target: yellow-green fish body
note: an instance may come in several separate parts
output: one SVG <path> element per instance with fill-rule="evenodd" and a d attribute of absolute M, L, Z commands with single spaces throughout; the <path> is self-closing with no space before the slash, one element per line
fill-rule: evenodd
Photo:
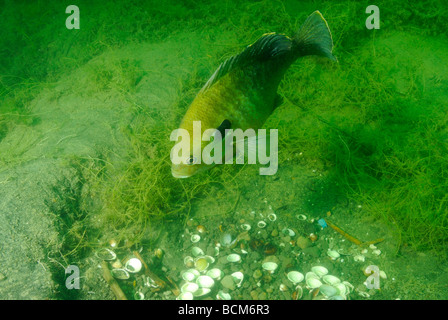
<path fill-rule="evenodd" d="M 239 54 L 230 58 L 221 64 L 193 101 L 183 118 L 179 127 L 188 131 L 193 138 L 193 121 L 201 121 L 201 135 L 206 129 L 219 128 L 225 120 L 230 124 L 232 129 L 238 128 L 244 130 L 251 128 L 255 130 L 261 127 L 276 107 L 278 102 L 277 88 L 287 68 L 299 57 L 307 55 L 319 55 L 335 59 L 331 52 L 333 44 L 330 31 L 326 22 L 320 13 L 317 11 L 310 15 L 295 36 L 291 38 L 284 35 L 272 33 L 266 34 Z M 172 165 L 172 174 L 176 177 L 188 177 L 211 166 L 186 160 L 184 164 Z M 193 159 L 193 144 L 191 140 L 190 156 L 186 154 L 187 158 Z M 201 145 L 201 150 L 209 143 L 205 141 Z"/>

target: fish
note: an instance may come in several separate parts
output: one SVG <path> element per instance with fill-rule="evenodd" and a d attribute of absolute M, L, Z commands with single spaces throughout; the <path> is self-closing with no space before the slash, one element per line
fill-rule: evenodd
<path fill-rule="evenodd" d="M 263 35 L 255 42 L 247 47 L 240 53 L 229 58 L 221 63 L 193 100 L 182 119 L 179 128 L 193 136 L 193 123 L 200 120 L 201 128 L 201 135 L 209 129 L 218 134 L 210 134 L 198 144 L 193 144 L 192 138 L 190 144 L 190 152 L 182 156 L 182 161 L 178 163 L 172 163 L 171 171 L 174 178 L 187 178 L 211 168 L 215 164 L 209 164 L 199 160 L 202 151 L 211 140 L 215 143 L 224 143 L 228 130 L 237 128 L 244 131 L 250 128 L 256 130 L 262 127 L 265 122 L 282 100 L 277 91 L 279 85 L 286 71 L 298 58 L 311 55 L 325 57 L 337 61 L 332 52 L 333 48 L 332 36 L 327 22 L 319 11 L 315 11 L 309 16 L 298 30 L 292 37 L 276 33 L 268 33 Z M 256 142 L 255 138 L 248 141 Z M 178 137 L 172 140 L 177 141 Z"/>

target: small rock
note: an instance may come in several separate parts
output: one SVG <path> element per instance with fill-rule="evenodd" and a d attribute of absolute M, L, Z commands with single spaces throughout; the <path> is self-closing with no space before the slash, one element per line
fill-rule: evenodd
<path fill-rule="evenodd" d="M 258 269 L 254 271 L 253 276 L 256 280 L 257 279 L 261 278 L 262 274 L 261 270 Z"/>
<path fill-rule="evenodd" d="M 275 229 L 271 232 L 271 236 L 273 237 L 277 237 L 278 235 L 279 234 L 277 229 Z"/>
<path fill-rule="evenodd" d="M 296 245 L 302 249 L 302 250 L 311 246 L 312 243 L 311 242 L 309 239 L 302 236 L 299 236 L 296 241 Z"/>
<path fill-rule="evenodd" d="M 230 290 L 234 290 L 235 289 L 235 285 L 233 277 L 229 275 L 226 275 L 221 281 L 222 286 Z"/>
<path fill-rule="evenodd" d="M 263 293 L 259 294 L 258 299 L 259 300 L 267 300 L 267 293 L 265 292 L 261 292 Z"/>
<path fill-rule="evenodd" d="M 311 247 L 308 247 L 304 249 L 303 250 L 304 253 L 313 257 L 316 258 L 320 257 L 321 253 L 319 249 L 315 246 Z"/>
<path fill-rule="evenodd" d="M 250 295 L 253 300 L 257 300 L 258 298 L 258 294 L 256 290 L 252 290 L 250 293 Z"/>

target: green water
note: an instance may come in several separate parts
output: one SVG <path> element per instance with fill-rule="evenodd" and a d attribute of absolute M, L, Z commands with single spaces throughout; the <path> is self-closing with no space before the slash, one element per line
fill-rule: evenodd
<path fill-rule="evenodd" d="M 80 29 L 66 29 L 66 4 L 1 1 L 0 76 L 0 299 L 117 299 L 117 294 L 105 281 L 101 263 L 105 248 L 113 250 L 118 259 L 106 263 L 108 270 L 122 269 L 130 258 L 138 254 L 150 270 L 129 274 L 129 279 L 115 281 L 128 299 L 177 299 L 187 269 L 222 270 L 208 293 L 194 299 L 216 299 L 218 295 L 236 300 L 319 299 L 337 296 L 351 300 L 447 299 L 447 270 L 448 210 L 447 206 L 448 74 L 446 23 L 447 8 L 444 1 L 377 1 L 380 12 L 380 29 L 366 29 L 366 1 L 228 1 L 210 2 L 182 1 L 78 2 Z M 187 179 L 174 179 L 170 170 L 171 131 L 177 128 L 190 103 L 219 64 L 270 31 L 293 35 L 307 16 L 317 9 L 323 14 L 332 32 L 337 63 L 314 57 L 299 58 L 288 70 L 278 89 L 283 101 L 266 122 L 263 128 L 279 130 L 279 169 L 274 176 L 259 176 L 259 165 L 222 165 Z M 345 284 L 335 293 L 327 286 L 318 291 L 311 288 L 317 283 L 304 280 L 295 285 L 287 276 L 293 270 L 305 275 L 318 265 Z M 80 289 L 67 289 L 65 268 L 76 265 L 80 273 Z M 366 288 L 366 267 L 375 266 L 380 270 L 379 289 Z M 321 218 L 344 230 L 345 235 L 318 224 Z M 356 244 L 356 239 L 363 243 L 385 239 L 374 246 Z M 238 253 L 240 261 L 229 263 L 227 256 Z M 320 275 L 319 282 L 331 282 L 331 278 Z M 192 236 L 200 235 L 200 241 L 192 243 Z M 213 257 L 195 262 L 201 255 Z"/>

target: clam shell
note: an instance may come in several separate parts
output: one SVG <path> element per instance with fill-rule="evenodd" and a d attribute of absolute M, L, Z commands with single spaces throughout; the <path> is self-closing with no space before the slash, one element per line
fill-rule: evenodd
<path fill-rule="evenodd" d="M 296 301 L 297 300 L 298 300 L 302 298 L 303 294 L 303 289 L 300 285 L 295 288 L 295 297 L 294 296 L 293 294 L 293 299 L 294 297 Z"/>
<path fill-rule="evenodd" d="M 273 272 L 277 269 L 278 265 L 277 263 L 273 262 L 266 262 L 262 264 L 262 268 L 265 270 L 270 271 L 268 272 Z"/>
<path fill-rule="evenodd" d="M 141 271 L 142 267 L 143 266 L 141 261 L 137 258 L 131 258 L 125 263 L 125 267 L 124 267 L 128 272 L 133 273 L 137 273 Z"/>
<path fill-rule="evenodd" d="M 241 272 L 235 272 L 231 274 L 232 278 L 233 278 L 235 283 L 238 286 L 236 287 L 240 287 L 242 282 L 244 278 L 244 274 Z"/>
<path fill-rule="evenodd" d="M 190 271 L 185 271 L 182 275 L 182 277 L 185 281 L 190 282 L 194 281 L 196 279 L 197 275 L 194 273 Z"/>
<path fill-rule="evenodd" d="M 197 234 L 193 234 L 190 239 L 192 243 L 196 243 L 200 241 L 201 237 Z"/>
<path fill-rule="evenodd" d="M 343 297 L 347 296 L 348 290 L 347 286 L 343 283 L 338 283 L 334 285 L 333 286 L 338 290 L 338 294 Z"/>
<path fill-rule="evenodd" d="M 127 270 L 123 269 L 112 269 L 111 272 L 111 274 L 114 278 L 122 280 L 125 280 L 130 278 L 130 276 Z"/>
<path fill-rule="evenodd" d="M 199 276 L 196 280 L 196 285 L 197 283 L 200 288 L 210 288 L 214 286 L 214 281 L 212 277 L 205 275 L 201 275 L 203 276 Z"/>
<path fill-rule="evenodd" d="M 328 274 L 328 269 L 322 266 L 315 266 L 311 268 L 312 272 L 313 272 L 319 277 L 323 277 L 323 276 Z"/>
<path fill-rule="evenodd" d="M 200 256 L 204 255 L 204 253 L 202 249 L 198 247 L 194 247 L 193 246 L 192 251 L 193 256 L 197 257 Z"/>
<path fill-rule="evenodd" d="M 311 272 L 307 272 L 305 276 L 305 280 L 311 279 L 311 278 L 315 279 L 319 279 L 320 277 L 316 274 L 314 272 L 310 271 Z"/>
<path fill-rule="evenodd" d="M 189 256 L 187 256 L 184 258 L 184 262 L 185 266 L 188 266 L 186 267 L 190 268 L 194 266 L 194 261 L 193 257 Z"/>
<path fill-rule="evenodd" d="M 142 292 L 139 291 L 134 294 L 134 299 L 137 300 L 144 300 L 145 296 Z"/>
<path fill-rule="evenodd" d="M 325 283 L 331 285 L 335 285 L 341 282 L 342 281 L 338 278 L 332 275 L 325 275 L 322 279 Z"/>
<path fill-rule="evenodd" d="M 282 232 L 283 234 L 288 236 L 293 237 L 295 236 L 295 232 L 292 229 L 286 228 L 282 230 Z"/>
<path fill-rule="evenodd" d="M 252 227 L 248 224 L 243 224 L 241 225 L 241 229 L 243 229 L 245 231 L 249 231 L 251 228 Z"/>
<path fill-rule="evenodd" d="M 198 290 L 193 293 L 194 298 L 195 297 L 199 297 L 204 296 L 210 293 L 211 291 L 211 289 L 209 288 L 199 288 Z"/>
<path fill-rule="evenodd" d="M 272 222 L 276 221 L 277 219 L 277 215 L 275 213 L 271 213 L 268 215 L 268 219 Z"/>
<path fill-rule="evenodd" d="M 266 222 L 262 220 L 258 222 L 257 225 L 259 228 L 263 228 L 266 227 Z"/>
<path fill-rule="evenodd" d="M 229 254 L 227 257 L 227 261 L 232 262 L 240 262 L 241 260 L 241 256 L 237 254 Z"/>
<path fill-rule="evenodd" d="M 184 292 L 180 293 L 178 297 L 177 296 L 176 300 L 193 300 L 193 294 L 190 292 Z"/>
<path fill-rule="evenodd" d="M 195 268 L 200 272 L 206 270 L 208 268 L 209 264 L 209 263 L 205 257 L 199 257 L 195 260 L 194 264 Z"/>
<path fill-rule="evenodd" d="M 199 285 L 196 283 L 190 282 L 186 282 L 181 288 L 181 292 L 185 293 L 186 292 L 194 293 L 195 292 L 199 289 Z"/>
<path fill-rule="evenodd" d="M 110 261 L 115 260 L 117 256 L 116 256 L 115 252 L 109 249 L 105 248 L 103 248 L 96 252 L 96 256 L 99 258 L 103 260 Z"/>
<path fill-rule="evenodd" d="M 214 269 L 210 269 L 206 274 L 215 280 L 219 281 L 222 277 L 224 273 L 219 269 L 217 268 L 212 268 Z"/>
<path fill-rule="evenodd" d="M 327 252 L 327 254 L 330 258 L 334 260 L 340 257 L 339 251 L 338 253 L 336 250 L 331 250 L 330 248 Z"/>
<path fill-rule="evenodd" d="M 354 286 L 350 283 L 347 281 L 343 281 L 342 283 L 346 286 L 347 290 L 348 295 L 349 294 L 354 290 Z"/>
<path fill-rule="evenodd" d="M 300 283 L 300 282 L 304 280 L 304 275 L 301 273 L 297 271 L 292 271 L 287 274 L 287 278 L 294 284 Z"/>
<path fill-rule="evenodd" d="M 231 295 L 228 293 L 223 292 L 225 291 L 220 290 L 217 295 L 216 298 L 219 300 L 231 300 Z"/>
<path fill-rule="evenodd" d="M 328 297 L 332 297 L 338 294 L 339 293 L 338 289 L 330 285 L 326 284 L 322 284 L 319 288 L 319 292 L 323 294 L 324 296 Z"/>
<path fill-rule="evenodd" d="M 322 287 L 322 283 L 318 278 L 310 277 L 306 280 L 307 287 L 311 289 L 319 288 L 321 285 Z"/>

